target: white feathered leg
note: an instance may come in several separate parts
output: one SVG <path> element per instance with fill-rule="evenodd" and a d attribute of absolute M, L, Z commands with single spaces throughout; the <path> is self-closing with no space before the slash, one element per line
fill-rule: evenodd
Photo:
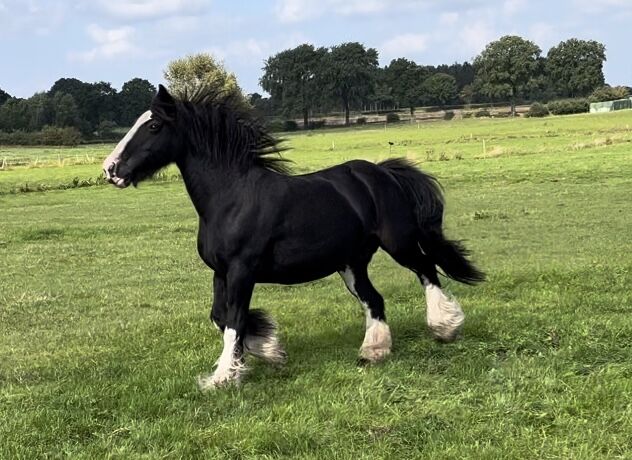
<path fill-rule="evenodd" d="M 456 299 L 450 298 L 442 291 L 440 287 L 430 283 L 427 278 L 422 277 L 426 293 L 427 311 L 427 325 L 434 337 L 439 340 L 446 342 L 454 341 L 461 329 L 464 322 L 465 316 L 459 304 Z"/>
<path fill-rule="evenodd" d="M 239 384 L 241 376 L 245 369 L 243 361 L 236 356 L 237 335 L 235 329 L 226 328 L 223 335 L 224 347 L 222 352 L 216 364 L 217 366 L 215 370 L 212 374 L 198 377 L 198 386 L 201 391 L 207 391 L 221 386 L 225 386 L 231 384 Z"/>

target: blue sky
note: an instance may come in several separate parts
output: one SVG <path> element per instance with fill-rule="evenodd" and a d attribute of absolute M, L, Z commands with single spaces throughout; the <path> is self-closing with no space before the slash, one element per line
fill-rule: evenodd
<path fill-rule="evenodd" d="M 422 64 L 439 64 L 472 59 L 484 48 L 485 44 L 506 34 L 517 34 L 537 42 L 545 55 L 550 47 L 569 37 L 598 40 L 606 45 L 608 62 L 604 65 L 607 83 L 632 85 L 632 60 L 627 49 L 632 41 L 632 0 L 292 0 L 247 1 L 190 0 L 0 0 L 0 87 L 11 94 L 24 97 L 48 88 L 60 77 L 75 77 L 85 81 L 109 81 L 119 90 L 123 82 L 135 77 L 145 78 L 156 84 L 162 82 L 162 71 L 170 60 L 193 52 L 208 51 L 222 59 L 227 67 L 235 73 L 241 86 L 248 92 L 261 91 L 258 82 L 265 59 L 276 52 L 307 42 L 319 46 L 328 46 L 348 41 L 359 41 L 378 50 L 382 66 L 395 57 L 406 57 Z"/>

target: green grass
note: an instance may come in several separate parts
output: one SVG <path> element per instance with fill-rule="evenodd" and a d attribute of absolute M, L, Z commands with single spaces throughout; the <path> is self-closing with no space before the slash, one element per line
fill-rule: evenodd
<path fill-rule="evenodd" d="M 288 137 L 297 170 L 317 168 L 351 158 L 383 159 L 389 155 L 388 141 L 393 141 L 392 154 L 421 159 L 423 168 L 439 176 L 447 192 L 447 234 L 466 239 L 478 264 L 488 272 L 489 282 L 473 288 L 447 282 L 448 289 L 459 298 L 467 316 L 462 338 L 449 346 L 434 342 L 425 330 L 424 296 L 413 275 L 379 252 L 372 265 L 371 276 L 385 298 L 394 341 L 392 358 L 380 366 L 358 367 L 355 360 L 363 335 L 362 312 L 336 276 L 302 286 L 257 286 L 252 305 L 270 311 L 279 323 L 289 356 L 288 366 L 278 370 L 251 359 L 252 369 L 241 388 L 200 395 L 195 386 L 195 375 L 209 371 L 221 348 L 220 339 L 208 320 L 212 275 L 198 259 L 195 242 L 197 219 L 181 182 L 153 183 L 125 191 L 103 186 L 33 193 L 0 194 L 0 458 L 70 457 L 75 458 L 444 458 L 630 458 L 632 425 L 632 155 L 632 111 L 609 115 L 549 118 L 544 120 L 475 120 L 383 129 L 337 130 Z M 0 192 L 18 184 L 92 177 L 101 169 L 95 165 L 0 170 Z"/>

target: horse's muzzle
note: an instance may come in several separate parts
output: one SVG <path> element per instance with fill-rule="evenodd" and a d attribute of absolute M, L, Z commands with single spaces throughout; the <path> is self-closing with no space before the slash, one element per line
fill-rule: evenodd
<path fill-rule="evenodd" d="M 103 168 L 104 173 L 106 181 L 114 185 L 119 188 L 125 188 L 131 184 L 129 180 L 117 176 L 118 162 L 113 162 L 108 166 Z"/>

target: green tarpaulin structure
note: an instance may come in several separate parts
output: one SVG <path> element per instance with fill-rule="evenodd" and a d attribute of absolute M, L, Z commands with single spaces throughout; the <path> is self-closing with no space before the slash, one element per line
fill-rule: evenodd
<path fill-rule="evenodd" d="M 621 99 L 612 101 L 593 103 L 590 104 L 590 113 L 596 113 L 607 112 L 626 109 L 632 109 L 632 98 L 628 98 L 626 99 Z"/>

